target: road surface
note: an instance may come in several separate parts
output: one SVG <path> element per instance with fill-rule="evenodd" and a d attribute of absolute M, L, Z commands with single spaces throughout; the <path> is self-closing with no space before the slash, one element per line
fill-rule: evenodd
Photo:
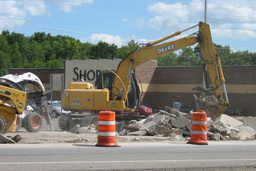
<path fill-rule="evenodd" d="M 175 170 L 173 169 L 190 170 L 193 168 L 197 168 L 196 170 L 204 169 L 206 168 L 226 170 L 230 170 L 230 168 L 239 168 L 249 170 L 256 170 L 256 141 L 236 142 L 232 141 L 227 142 L 209 142 L 209 145 L 193 145 L 182 143 L 126 143 L 118 144 L 122 147 L 97 147 L 93 145 L 77 144 L 0 144 L 0 170 L 12 171 L 15 170 L 34 170 L 38 171 L 43 170 L 135 170 L 142 170 L 146 169 L 155 170 Z"/>

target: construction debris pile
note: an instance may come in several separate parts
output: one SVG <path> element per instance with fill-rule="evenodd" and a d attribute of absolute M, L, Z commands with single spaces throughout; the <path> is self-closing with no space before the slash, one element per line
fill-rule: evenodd
<path fill-rule="evenodd" d="M 172 137 L 178 140 L 187 139 L 190 137 L 191 119 L 193 113 L 184 113 L 174 109 L 170 107 L 166 107 L 165 110 L 160 110 L 158 113 L 151 115 L 145 119 L 139 121 L 133 120 L 126 124 L 121 124 L 120 129 L 116 129 L 118 130 L 120 136 L 128 135 L 129 136 L 151 136 L 168 137 Z M 223 114 L 222 115 L 214 120 L 214 121 L 208 118 L 208 140 L 251 140 L 256 139 L 256 132 L 253 128 L 246 126 L 243 120 L 233 118 L 227 115 Z"/>

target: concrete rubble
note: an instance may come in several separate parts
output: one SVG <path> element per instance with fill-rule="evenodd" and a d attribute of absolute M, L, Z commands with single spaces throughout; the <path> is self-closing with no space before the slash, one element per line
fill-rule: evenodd
<path fill-rule="evenodd" d="M 122 128 L 119 132 L 119 136 L 147 136 L 168 137 L 172 137 L 178 140 L 185 139 L 189 139 L 190 135 L 190 131 L 191 123 L 192 112 L 190 113 L 184 113 L 176 110 L 170 107 L 166 107 L 165 110 L 161 110 L 157 113 L 149 116 L 145 119 L 137 121 L 135 120 L 130 121 L 128 124 L 122 126 Z M 224 140 L 252 140 L 256 139 L 256 132 L 252 127 L 246 126 L 242 119 L 236 119 L 225 114 L 223 114 L 214 120 L 208 117 L 208 140 L 217 140 L 215 141 Z"/>
<path fill-rule="evenodd" d="M 168 137 L 174 140 L 188 140 L 190 137 L 191 126 L 192 112 L 188 113 L 181 112 L 166 105 L 165 110 L 161 110 L 157 113 L 150 115 L 144 119 L 138 120 L 132 120 L 126 123 L 124 121 L 116 123 L 116 132 L 119 137 L 126 136 L 135 136 L 142 137 L 140 136 L 163 137 Z M 252 140 L 256 139 L 256 131 L 252 128 L 246 125 L 243 119 L 239 118 L 236 118 L 223 114 L 214 120 L 208 117 L 208 140 L 213 140 L 217 141 L 224 140 Z M 93 133 L 97 134 L 97 129 L 89 127 L 80 127 L 80 125 L 76 125 L 71 131 L 71 133 L 80 134 L 89 133 Z"/>

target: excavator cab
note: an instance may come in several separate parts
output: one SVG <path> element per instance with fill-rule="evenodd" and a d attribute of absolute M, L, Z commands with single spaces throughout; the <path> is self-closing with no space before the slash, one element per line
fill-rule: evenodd
<path fill-rule="evenodd" d="M 115 78 L 115 72 L 113 71 L 105 70 L 100 73 L 100 74 L 97 78 L 95 83 L 95 87 L 98 89 L 102 89 L 107 88 L 110 92 L 110 98 L 111 96 L 113 86 L 113 82 Z M 128 96 L 127 107 L 135 109 L 139 103 L 139 96 L 140 92 L 136 78 L 134 73 L 132 73 L 131 76 L 131 84 L 128 90 Z M 120 92 L 116 98 L 111 100 L 121 100 L 123 91 L 120 91 Z M 102 81 L 103 79 L 103 83 Z"/>

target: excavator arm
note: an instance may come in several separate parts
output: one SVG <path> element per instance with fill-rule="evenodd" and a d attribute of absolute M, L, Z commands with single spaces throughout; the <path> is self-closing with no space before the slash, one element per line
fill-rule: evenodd
<path fill-rule="evenodd" d="M 130 77 L 132 72 L 137 66 L 150 60 L 167 54 L 183 48 L 198 43 L 200 47 L 202 60 L 205 65 L 214 91 L 217 98 L 219 102 L 218 109 L 216 115 L 220 115 L 224 111 L 228 105 L 228 100 L 225 85 L 225 80 L 223 74 L 219 56 L 218 56 L 216 51 L 212 42 L 211 34 L 209 25 L 205 23 L 201 22 L 197 25 L 190 28 L 199 26 L 199 31 L 197 34 L 193 34 L 189 36 L 172 41 L 165 43 L 161 43 L 164 41 L 179 35 L 188 29 L 183 31 L 179 31 L 173 34 L 159 40 L 149 43 L 144 47 L 134 51 L 131 53 L 120 62 L 116 73 L 117 77 L 113 81 L 111 93 L 111 99 L 116 100 L 121 95 L 121 100 L 126 101 L 129 87 L 131 83 Z M 224 89 L 225 99 L 223 93 Z"/>
<path fill-rule="evenodd" d="M 210 81 L 211 81 L 212 89 L 218 101 L 218 104 L 217 109 L 215 112 L 216 116 L 217 116 L 221 115 L 224 110 L 228 107 L 229 103 L 225 84 L 225 80 L 222 69 L 220 58 L 218 55 L 212 42 L 211 34 L 209 25 L 204 23 L 200 23 L 199 26 L 199 33 L 198 35 L 200 51 L 201 53 L 201 57 L 206 68 Z"/>

